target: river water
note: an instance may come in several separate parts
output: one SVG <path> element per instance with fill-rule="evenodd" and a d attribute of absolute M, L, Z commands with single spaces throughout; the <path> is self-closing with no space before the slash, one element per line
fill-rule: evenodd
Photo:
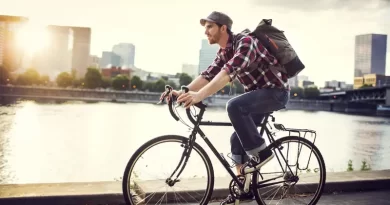
<path fill-rule="evenodd" d="M 66 182 L 111 181 L 120 178 L 128 160 L 132 154 L 140 145 L 157 136 L 167 134 L 178 134 L 187 136 L 189 132 L 186 126 L 174 120 L 170 115 L 167 106 L 137 103 L 118 104 L 114 103 L 94 103 L 72 102 L 58 104 L 52 103 L 38 103 L 31 101 L 23 101 L 6 106 L 0 106 L 0 183 L 7 184 Z M 345 171 L 349 160 L 353 160 L 355 170 L 360 169 L 362 160 L 366 160 L 373 170 L 390 169 L 390 119 L 386 118 L 361 116 L 324 112 L 288 111 L 279 111 L 274 114 L 277 122 L 282 123 L 287 127 L 315 129 L 317 133 L 316 144 L 323 154 L 328 172 Z M 216 148 L 226 156 L 230 151 L 230 137 L 233 127 L 203 127 L 204 131 Z M 224 108 L 210 108 L 205 115 L 205 120 L 220 121 L 229 121 Z M 227 176 L 227 172 L 218 164 L 216 157 L 212 155 L 216 176 Z M 198 137 L 198 142 L 210 153 L 202 139 Z M 186 117 L 184 109 L 178 109 L 181 116 Z"/>

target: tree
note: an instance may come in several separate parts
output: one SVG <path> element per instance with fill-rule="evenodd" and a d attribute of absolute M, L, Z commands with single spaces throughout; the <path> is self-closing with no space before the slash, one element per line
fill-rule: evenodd
<path fill-rule="evenodd" d="M 37 85 L 40 84 L 40 74 L 37 72 L 38 71 L 32 68 L 31 68 L 27 70 L 24 74 L 30 83 L 33 84 Z"/>
<path fill-rule="evenodd" d="M 73 82 L 72 80 L 72 86 L 76 88 L 81 87 L 83 87 L 85 83 L 84 84 L 84 79 L 83 78 L 77 79 L 72 77 Z"/>
<path fill-rule="evenodd" d="M 129 82 L 130 82 L 129 78 L 125 75 L 122 75 L 121 74 L 117 75 L 117 76 L 113 78 L 112 83 L 112 87 L 116 90 L 128 90 L 129 86 Z"/>
<path fill-rule="evenodd" d="M 88 68 L 86 74 L 85 73 L 85 78 L 84 80 L 86 88 L 94 89 L 95 88 L 101 87 L 102 83 L 102 76 L 99 70 L 95 68 Z"/>
<path fill-rule="evenodd" d="M 50 81 L 50 79 L 48 75 L 42 75 L 40 78 L 40 83 L 39 84 L 43 85 L 47 85 Z"/>
<path fill-rule="evenodd" d="M 9 83 L 10 81 L 10 74 L 8 70 L 3 66 L 0 66 L 0 85 L 3 85 L 1 84 L 5 85 Z"/>
<path fill-rule="evenodd" d="M 102 88 L 107 88 L 111 87 L 112 83 L 112 79 L 107 77 L 103 77 L 102 82 L 102 86 L 101 84 Z"/>
<path fill-rule="evenodd" d="M 320 92 L 317 87 L 306 87 L 308 88 L 304 88 L 304 94 L 305 98 L 310 99 L 314 99 L 318 97 L 320 93 Z"/>
<path fill-rule="evenodd" d="M 161 78 L 157 81 L 156 82 L 154 86 L 154 92 L 164 92 L 165 90 L 166 81 L 163 79 Z"/>
<path fill-rule="evenodd" d="M 73 77 L 67 72 L 63 72 L 59 74 L 56 79 L 57 86 L 62 87 L 67 87 L 72 86 L 73 82 Z"/>
<path fill-rule="evenodd" d="M 134 89 L 142 89 L 142 87 L 143 81 L 137 76 L 133 76 L 131 79 L 131 88 Z"/>
<path fill-rule="evenodd" d="M 161 78 L 165 80 L 166 81 L 168 81 L 168 76 L 162 76 Z"/>
<path fill-rule="evenodd" d="M 40 76 L 38 72 L 34 69 L 31 68 L 27 70 L 24 73 L 20 74 L 17 78 L 16 83 L 20 85 L 39 85 L 40 83 Z"/>
<path fill-rule="evenodd" d="M 167 85 L 169 85 L 174 89 L 181 89 L 179 88 L 178 87 L 174 81 L 170 80 L 167 82 Z"/>
<path fill-rule="evenodd" d="M 180 78 L 179 76 L 179 81 L 180 85 L 178 86 L 186 85 L 190 84 L 192 82 L 192 78 L 187 74 L 185 73 L 181 73 Z"/>
<path fill-rule="evenodd" d="M 291 87 L 290 94 L 290 98 L 302 98 L 306 97 L 304 95 L 304 90 L 302 88 L 298 87 L 293 87 L 292 89 Z"/>
<path fill-rule="evenodd" d="M 371 84 L 366 84 L 362 85 L 359 89 L 364 88 L 369 88 L 374 86 Z"/>
<path fill-rule="evenodd" d="M 155 84 L 151 82 L 144 82 L 142 88 L 142 90 L 146 91 L 150 91 L 150 92 L 154 91 Z"/>

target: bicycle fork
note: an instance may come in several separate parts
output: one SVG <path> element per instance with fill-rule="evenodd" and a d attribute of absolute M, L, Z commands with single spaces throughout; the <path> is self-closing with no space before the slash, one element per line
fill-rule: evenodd
<path fill-rule="evenodd" d="M 188 160 L 192 150 L 192 141 L 191 138 L 187 144 L 183 144 L 180 146 L 184 147 L 184 151 L 183 152 L 180 160 L 177 166 L 173 172 L 170 176 L 170 177 L 166 179 L 166 183 L 171 187 L 175 185 L 175 183 L 180 181 L 178 179 L 187 164 Z M 174 180 L 172 180 L 173 177 L 177 171 L 179 171 L 178 172 Z"/>

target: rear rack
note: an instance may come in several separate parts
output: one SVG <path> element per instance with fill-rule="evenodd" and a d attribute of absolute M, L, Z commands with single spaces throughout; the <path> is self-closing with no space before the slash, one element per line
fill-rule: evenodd
<path fill-rule="evenodd" d="M 274 127 L 278 130 L 282 131 L 286 131 L 289 132 L 289 136 L 296 136 L 294 135 L 290 135 L 293 133 L 297 133 L 298 135 L 298 137 L 302 137 L 306 139 L 306 135 L 307 133 L 311 134 L 312 137 L 314 135 L 313 145 L 315 143 L 316 137 L 316 131 L 308 129 L 302 129 L 290 128 L 286 128 L 283 124 L 275 123 L 274 122 Z"/>
<path fill-rule="evenodd" d="M 299 138 L 300 137 L 306 139 L 306 134 L 309 133 L 310 135 L 310 136 L 314 137 L 313 142 L 312 140 L 313 145 L 315 144 L 316 136 L 316 131 L 307 129 L 306 129 L 286 128 L 284 125 L 276 123 L 274 123 L 274 128 L 280 131 L 285 131 L 289 132 L 289 136 L 294 136 L 296 135 L 291 135 L 291 133 L 297 133 Z M 306 168 L 302 168 L 301 170 L 306 170 L 308 169 L 312 153 L 313 153 L 313 149 L 312 148 L 309 155 L 309 159 L 307 163 Z M 298 148 L 298 155 L 296 164 L 297 163 L 298 165 L 298 160 L 301 154 L 302 146 L 304 145 L 299 145 Z M 302 135 L 303 133 L 303 137 Z"/>

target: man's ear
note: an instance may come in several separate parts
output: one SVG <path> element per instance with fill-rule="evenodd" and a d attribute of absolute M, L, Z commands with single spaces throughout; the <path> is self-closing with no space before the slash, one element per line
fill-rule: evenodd
<path fill-rule="evenodd" d="M 227 32 L 227 27 L 228 26 L 224 25 L 221 27 L 222 31 Z"/>

